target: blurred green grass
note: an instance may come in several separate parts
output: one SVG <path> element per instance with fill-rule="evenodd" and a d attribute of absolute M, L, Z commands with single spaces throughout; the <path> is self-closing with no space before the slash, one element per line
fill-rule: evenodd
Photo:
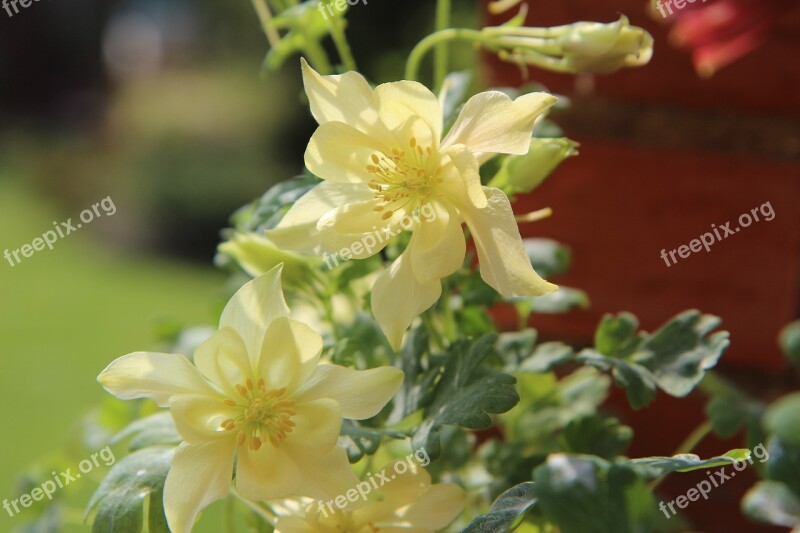
<path fill-rule="evenodd" d="M 45 248 L 13 267 L 4 259 L 0 267 L 0 400 L 3 432 L 0 441 L 0 498 L 17 499 L 21 493 L 15 479 L 28 467 L 69 441 L 70 428 L 105 394 L 95 380 L 98 373 L 114 358 L 133 351 L 154 347 L 154 322 L 160 318 L 173 318 L 187 324 L 215 323 L 214 303 L 219 297 L 225 276 L 211 269 L 107 250 L 93 238 L 90 224 L 59 241 L 51 252 Z M 64 212 L 45 200 L 30 187 L 3 174 L 0 169 L 0 251 L 19 248 L 52 227 L 52 222 L 77 218 L 77 213 Z M 12 519 L 2 511 L 0 531 L 10 531 L 25 520 L 24 515 Z M 70 531 L 88 531 L 88 526 L 82 526 Z M 91 225 L 102 225 L 104 218 L 98 218 Z M 123 209 L 121 199 L 115 199 L 118 209 Z"/>

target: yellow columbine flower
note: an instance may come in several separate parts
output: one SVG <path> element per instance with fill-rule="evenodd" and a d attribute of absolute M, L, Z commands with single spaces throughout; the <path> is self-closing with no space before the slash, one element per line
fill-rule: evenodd
<path fill-rule="evenodd" d="M 464 490 L 456 484 L 446 483 L 432 485 L 430 475 L 422 467 L 412 464 L 405 473 L 394 477 L 364 503 L 353 504 L 354 510 L 344 509 L 331 512 L 317 501 L 295 516 L 283 516 L 278 518 L 275 528 L 276 533 L 374 533 L 378 532 L 395 533 L 432 533 L 447 526 L 461 513 L 465 502 Z"/>
<path fill-rule="evenodd" d="M 303 324 L 288 318 L 289 311 L 280 288 L 281 265 L 243 286 L 230 300 L 221 314 L 219 330 L 194 352 L 194 366 L 184 355 L 138 352 L 116 359 L 97 378 L 107 391 L 121 399 L 151 398 L 161 406 L 168 406 L 184 443 L 178 447 L 164 487 L 164 505 L 171 532 L 188 533 L 201 509 L 229 493 L 236 454 L 236 489 L 244 497 L 255 501 L 301 495 L 323 498 L 338 494 L 356 481 L 343 448 L 335 447 L 343 418 L 366 419 L 376 415 L 398 389 L 404 376 L 398 369 L 386 367 L 360 371 L 318 362 L 323 345 L 320 336 Z"/>
<path fill-rule="evenodd" d="M 461 224 L 466 223 L 475 241 L 483 279 L 504 296 L 538 296 L 558 289 L 538 276 L 530 265 L 508 198 L 499 189 L 481 186 L 478 163 L 496 153 L 527 154 L 535 120 L 558 99 L 547 93 L 526 94 L 514 100 L 499 91 L 484 92 L 469 99 L 444 140 L 442 110 L 438 100 L 424 85 L 409 81 L 386 83 L 373 90 L 364 78 L 353 71 L 339 76 L 321 76 L 303 61 L 304 82 L 312 113 L 320 125 L 309 144 L 304 158 L 307 168 L 325 181 L 302 197 L 268 236 L 278 246 L 314 254 L 346 252 L 356 258 L 364 258 L 379 252 L 403 228 L 414 232 L 407 250 L 376 280 L 372 293 L 372 311 L 395 350 L 400 346 L 403 334 L 414 318 L 435 303 L 441 295 L 441 279 L 455 272 L 463 263 L 466 247 Z M 367 242 L 380 241 L 374 246 L 362 246 Z"/>

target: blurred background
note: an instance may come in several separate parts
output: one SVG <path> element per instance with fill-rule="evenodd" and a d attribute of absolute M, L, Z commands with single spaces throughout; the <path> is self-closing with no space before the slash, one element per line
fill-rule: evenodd
<path fill-rule="evenodd" d="M 4 430 L 0 448 L 0 498 L 17 498 L 23 491 L 19 475 L 53 450 L 70 444 L 70 426 L 104 395 L 94 378 L 117 355 L 152 347 L 159 337 L 179 326 L 213 323 L 225 293 L 225 275 L 212 268 L 215 249 L 231 214 L 275 183 L 302 172 L 302 153 L 315 126 L 302 99 L 298 62 L 292 59 L 277 74 L 258 75 L 267 45 L 250 2 L 212 2 L 208 0 L 55 0 L 33 3 L 12 16 L 0 9 L 0 250 L 14 250 L 108 196 L 117 210 L 13 267 L 4 260 L 0 266 L 0 414 Z M 754 12 L 730 24 L 758 29 L 729 66 L 730 52 L 711 55 L 719 70 L 709 80 L 697 75 L 691 50 L 676 48 L 675 30 L 644 0 L 543 0 L 534 2 L 527 23 L 552 26 L 581 20 L 614 21 L 621 12 L 656 36 L 655 56 L 650 66 L 606 76 L 573 76 L 528 72 L 483 56 L 478 75 L 489 86 L 519 85 L 530 78 L 571 99 L 572 107 L 553 118 L 581 145 L 581 156 L 570 160 L 532 196 L 521 201 L 519 209 L 553 206 L 555 217 L 525 228 L 527 235 L 554 238 L 572 247 L 575 267 L 560 283 L 585 289 L 593 301 L 590 309 L 532 321 L 544 336 L 587 344 L 602 313 L 632 310 L 649 330 L 679 311 L 693 307 L 721 316 L 732 335 L 732 348 L 723 359 L 722 371 L 750 391 L 768 397 L 797 386 L 786 372 L 775 341 L 779 329 L 800 314 L 800 15 L 795 2 L 765 0 L 782 8 Z M 374 83 L 400 79 L 410 47 L 432 30 L 434 1 L 371 1 L 350 8 L 348 34 L 360 68 Z M 668 454 L 702 418 L 702 399 L 672 402 L 661 395 L 654 409 L 621 415 L 637 430 L 631 455 Z M 777 216 L 668 269 L 658 255 L 769 200 Z M 715 492 L 714 500 L 688 508 L 700 531 L 742 531 L 737 502 L 750 482 Z M 456 1 L 455 24 L 497 23 L 477 0 Z M 0 531 L 11 531 L 27 518 L 0 513 Z M 457 46 L 457 64 L 468 65 L 473 53 L 469 46 Z M 694 61 L 707 76 L 709 56 L 695 50 Z M 694 482 L 684 478 L 675 486 L 663 485 L 678 495 Z M 86 531 L 77 508 L 69 531 Z M 716 453 L 724 445 L 710 440 L 700 452 Z M 746 531 L 776 531 L 747 524 Z"/>

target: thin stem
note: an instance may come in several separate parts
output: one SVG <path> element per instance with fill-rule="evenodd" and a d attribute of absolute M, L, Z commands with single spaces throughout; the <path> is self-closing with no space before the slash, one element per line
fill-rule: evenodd
<path fill-rule="evenodd" d="M 336 48 L 345 70 L 348 71 L 357 70 L 356 62 L 353 56 L 352 51 L 346 37 L 342 15 L 334 15 L 331 19 L 331 35 Z"/>
<path fill-rule="evenodd" d="M 251 0 L 254 8 L 257 14 L 263 30 L 271 46 L 276 46 L 281 40 L 279 33 L 271 25 L 272 15 L 268 5 L 266 4 L 265 0 Z"/>
<path fill-rule="evenodd" d="M 441 43 L 456 40 L 462 40 L 470 42 L 481 42 L 485 40 L 485 36 L 481 32 L 477 30 L 458 28 L 452 28 L 435 32 L 422 40 L 416 45 L 409 55 L 406 66 L 405 78 L 414 81 L 418 81 L 419 73 L 421 62 L 424 57 L 432 48 Z"/>
<path fill-rule="evenodd" d="M 689 453 L 707 436 L 712 432 L 713 428 L 709 421 L 706 421 L 701 424 L 690 434 L 686 438 L 677 448 L 673 454 L 674 455 Z M 666 474 L 653 481 L 650 486 L 650 490 L 652 491 L 665 479 Z"/>
<path fill-rule="evenodd" d="M 329 61 L 325 51 L 316 40 L 314 40 L 311 35 L 307 36 L 304 50 L 313 67 L 322 75 L 333 74 L 333 69 Z"/>
<path fill-rule="evenodd" d="M 436 45 L 434 60 L 434 86 L 436 93 L 440 89 L 447 74 L 448 68 L 449 51 L 448 44 L 445 40 Z M 437 0 L 435 28 L 437 32 L 448 29 L 450 25 L 451 17 L 451 0 Z"/>

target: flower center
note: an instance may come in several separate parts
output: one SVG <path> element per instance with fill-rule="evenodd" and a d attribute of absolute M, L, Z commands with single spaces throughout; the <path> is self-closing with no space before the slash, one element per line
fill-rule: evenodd
<path fill-rule="evenodd" d="M 296 425 L 291 419 L 296 413 L 291 407 L 296 403 L 292 400 L 283 399 L 286 388 L 267 391 L 264 379 L 260 378 L 255 385 L 252 379 L 248 378 L 243 385 L 238 383 L 235 387 L 240 399 L 225 399 L 225 405 L 232 407 L 239 407 L 242 411 L 239 416 L 226 420 L 222 424 L 222 428 L 231 432 L 238 430 L 237 443 L 240 447 L 247 441 L 250 449 L 254 451 L 259 450 L 262 444 L 268 441 L 274 446 L 278 447 L 287 434 L 291 432 Z"/>
<path fill-rule="evenodd" d="M 375 211 L 383 212 L 382 219 L 387 220 L 398 210 L 404 208 L 414 210 L 425 204 L 434 191 L 436 185 L 443 182 L 442 170 L 432 146 L 421 147 L 414 136 L 410 138 L 408 151 L 392 147 L 391 154 L 384 152 L 374 152 L 366 169 L 373 177 L 368 185 L 374 192 L 375 197 L 382 200 L 382 204 L 375 207 Z"/>

